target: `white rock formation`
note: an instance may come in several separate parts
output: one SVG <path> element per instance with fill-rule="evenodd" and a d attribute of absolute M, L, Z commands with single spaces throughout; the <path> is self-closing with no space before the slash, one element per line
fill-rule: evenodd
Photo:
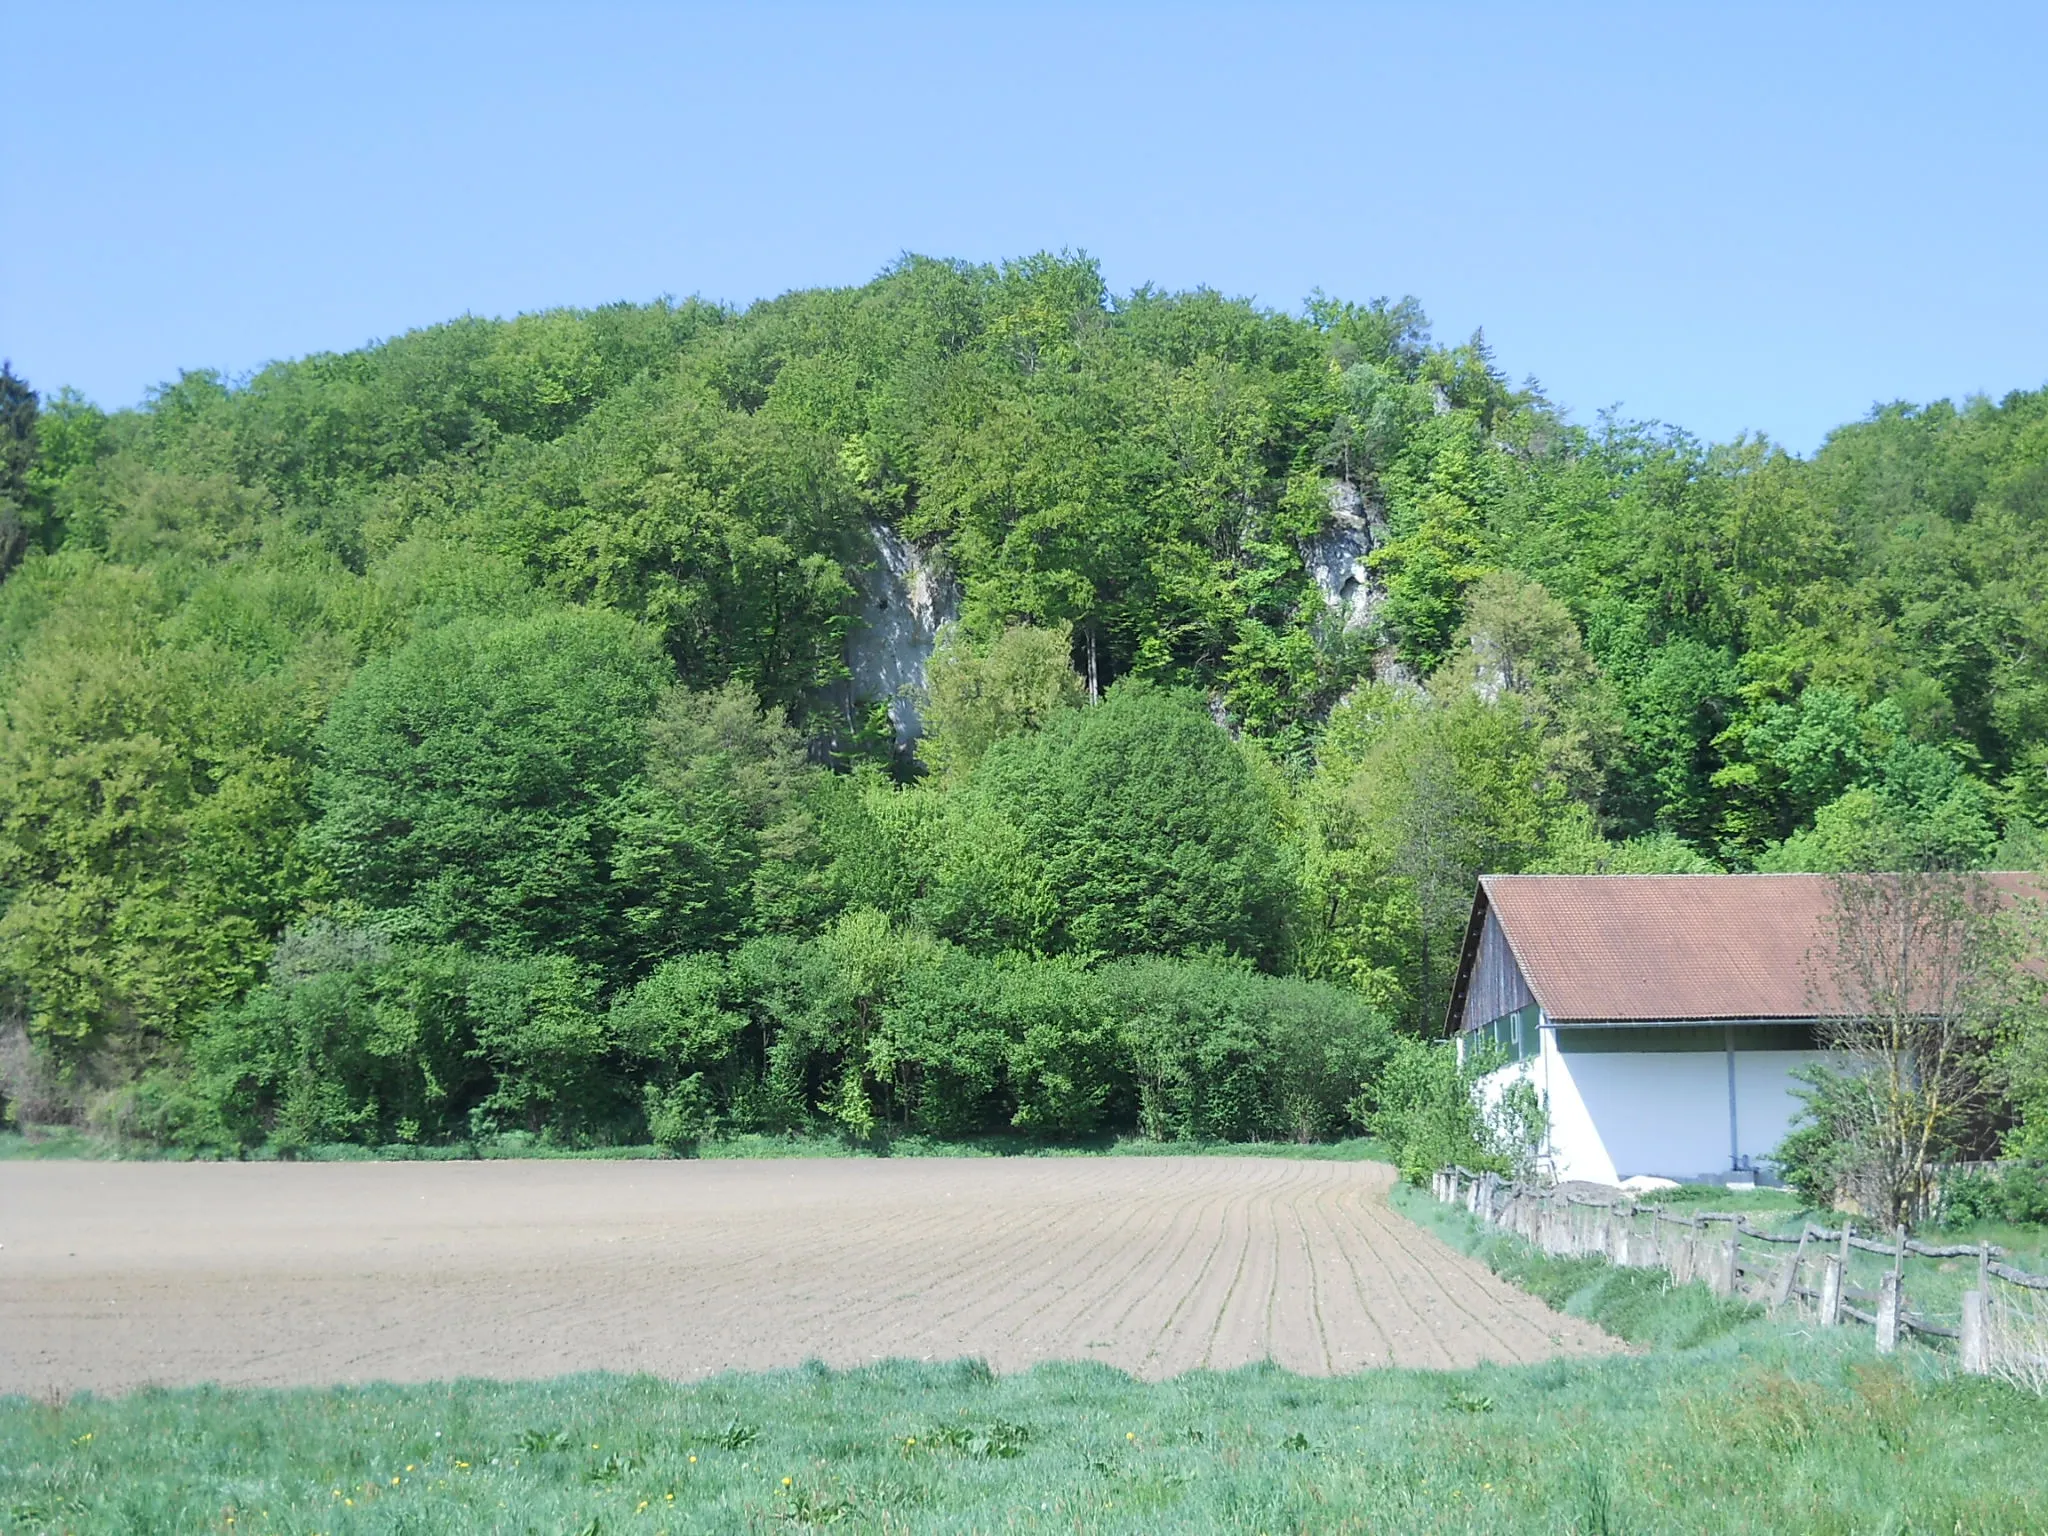
<path fill-rule="evenodd" d="M 922 734 L 914 696 L 925 682 L 926 668 L 940 625 L 957 615 L 958 587 L 941 559 L 926 555 L 887 524 L 874 523 L 869 529 L 876 556 L 874 563 L 856 576 L 861 602 L 847 639 L 845 658 L 851 678 L 840 686 L 838 704 L 849 717 L 858 701 L 886 700 L 899 747 L 907 747 Z"/>
<path fill-rule="evenodd" d="M 1345 480 L 1334 480 L 1327 489 L 1332 525 L 1303 546 L 1303 557 L 1308 570 L 1325 599 L 1340 615 L 1346 631 L 1369 627 L 1386 595 L 1383 586 L 1366 561 L 1386 536 L 1383 510 L 1363 499 L 1357 489 Z"/>

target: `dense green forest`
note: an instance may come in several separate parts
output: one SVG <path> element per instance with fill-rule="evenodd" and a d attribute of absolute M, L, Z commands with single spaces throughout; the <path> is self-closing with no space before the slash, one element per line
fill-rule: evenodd
<path fill-rule="evenodd" d="M 713 1129 L 1261 1137 L 1332 1135 L 1372 1115 L 1371 1081 L 1406 1038 L 1440 1028 L 1452 955 L 1477 872 L 1845 868 L 1891 860 L 2039 867 L 2048 802 L 2048 394 L 1878 409 L 1802 460 L 1759 438 L 1721 445 L 1617 418 L 1578 425 L 1496 368 L 1482 339 L 1437 345 L 1416 303 L 1312 301 L 1292 316 L 1203 292 L 1110 294 L 1087 259 L 1041 256 L 996 268 L 909 258 L 864 287 L 795 293 L 739 311 L 691 301 L 463 321 L 232 380 L 191 372 L 129 411 L 0 380 L 0 1085 L 16 1122 L 88 1117 L 121 1134 L 208 1149 L 504 1134 L 686 1146 Z M 912 551 L 950 616 L 915 699 L 864 696 L 846 658 L 873 617 L 879 530 Z"/>

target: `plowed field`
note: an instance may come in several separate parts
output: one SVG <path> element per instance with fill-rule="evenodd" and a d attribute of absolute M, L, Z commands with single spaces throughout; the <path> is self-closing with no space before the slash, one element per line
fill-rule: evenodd
<path fill-rule="evenodd" d="M 1621 1346 L 1591 1326 L 1555 1313 L 1418 1229 L 1389 1208 L 1387 1166 L 1271 1158 L 1080 1158 L 255 1165 L 0 1162 L 0 1392 L 111 1391 L 147 1384 L 284 1385 L 479 1376 L 532 1377 L 599 1369 L 688 1378 L 726 1370 L 979 1355 L 1004 1372 L 1050 1358 L 1095 1358 L 1148 1378 L 1269 1359 L 1300 1372 L 1328 1375 L 1384 1364 L 1441 1367 L 1611 1351 Z"/>

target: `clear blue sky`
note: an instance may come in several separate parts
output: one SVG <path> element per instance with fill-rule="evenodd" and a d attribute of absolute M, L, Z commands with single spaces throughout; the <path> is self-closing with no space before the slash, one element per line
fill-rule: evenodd
<path fill-rule="evenodd" d="M 423 3 L 403 7 L 10 5 L 0 45 L 8 144 L 0 180 L 0 348 L 38 388 L 68 383 L 112 407 L 189 367 L 245 372 L 270 359 L 351 346 L 453 316 L 694 293 L 740 303 L 795 287 L 860 283 L 903 251 L 985 260 L 1071 246 L 1097 255 L 1113 287 L 1206 285 L 1291 310 L 1315 287 L 1346 298 L 1417 294 L 1446 339 L 1482 326 L 1511 375 L 1533 374 L 1583 421 L 1611 403 L 1717 438 L 1762 429 L 1800 452 L 1877 402 L 2041 387 L 2048 371 L 2048 7 L 1818 6 L 879 7 L 469 6 Z"/>

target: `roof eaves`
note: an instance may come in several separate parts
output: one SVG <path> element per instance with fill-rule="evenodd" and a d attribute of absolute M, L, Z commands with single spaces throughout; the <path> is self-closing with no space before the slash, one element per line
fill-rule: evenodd
<path fill-rule="evenodd" d="M 1820 1013 L 1804 1014 L 1769 1013 L 1715 1014 L 1660 1014 L 1654 1017 L 1640 1015 L 1555 1017 L 1546 1014 L 1546 1022 L 1557 1027 L 1586 1028 L 1654 1027 L 1711 1024 L 1817 1023 L 1838 1016 Z"/>
<path fill-rule="evenodd" d="M 1514 959 L 1518 972 L 1547 1019 L 1552 1016 L 1550 1004 L 1539 987 L 1537 978 L 1516 944 L 1515 938 L 1510 926 L 1506 921 L 1501 921 L 1500 926 L 1504 941 Z M 1481 876 L 1480 889 L 1486 889 L 1495 876 Z M 1491 908 L 1491 898 L 1489 893 L 1488 901 Z"/>
<path fill-rule="evenodd" d="M 1486 888 L 1486 877 L 1481 877 L 1476 890 L 1464 937 L 1460 948 L 1458 966 L 1448 1003 L 1443 1026 L 1443 1037 L 1448 1038 L 1458 1033 L 1457 1023 L 1462 1014 L 1480 937 L 1483 932 L 1486 914 L 1490 909 L 1490 900 Z"/>

